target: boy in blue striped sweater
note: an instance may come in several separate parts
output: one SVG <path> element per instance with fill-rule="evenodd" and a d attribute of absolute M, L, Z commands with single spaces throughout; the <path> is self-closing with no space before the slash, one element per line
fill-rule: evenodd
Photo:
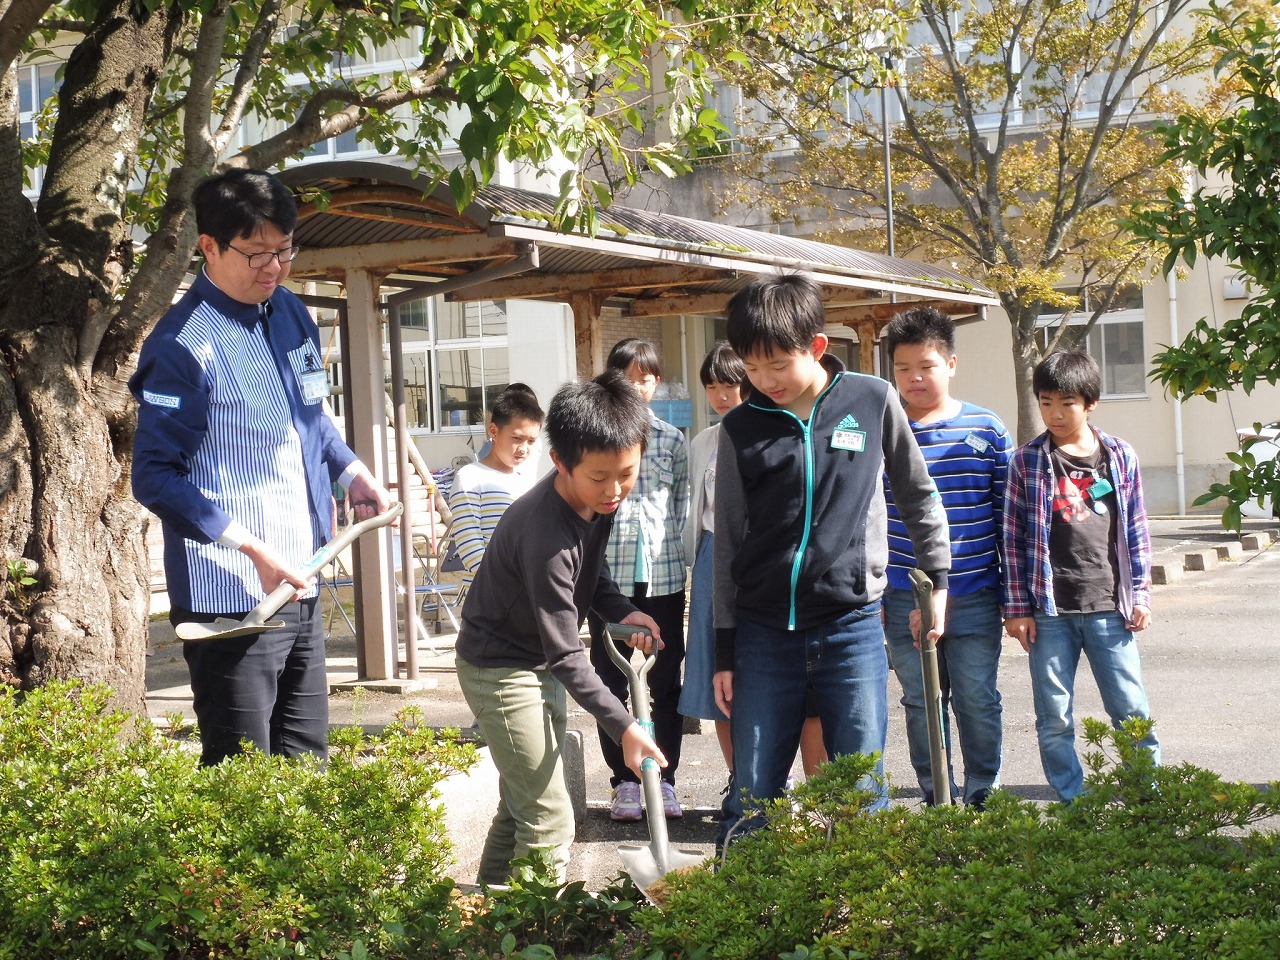
<path fill-rule="evenodd" d="M 937 647 L 951 795 L 980 810 L 999 781 L 1002 742 L 1001 699 L 997 686 L 997 669 L 1002 644 L 1000 530 L 1006 471 L 1012 444 L 1003 423 L 993 412 L 951 397 L 950 384 L 956 369 L 953 322 L 934 308 L 919 308 L 894 316 L 884 332 L 886 348 L 912 430 L 945 506 L 951 537 L 951 567 L 948 580 L 948 617 Z M 914 606 L 908 571 L 916 565 L 911 541 L 894 503 L 888 475 L 884 487 L 888 509 L 889 560 L 884 604 L 885 628 L 893 668 L 902 687 L 911 759 L 927 805 L 936 802 L 930 764 L 921 661 L 909 624 Z M 952 770 L 948 707 L 957 727 L 965 774 L 963 794 L 958 790 Z"/>

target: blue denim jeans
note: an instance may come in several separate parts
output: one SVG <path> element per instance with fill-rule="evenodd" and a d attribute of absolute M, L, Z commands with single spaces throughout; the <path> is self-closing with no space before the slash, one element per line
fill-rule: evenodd
<path fill-rule="evenodd" d="M 962 796 L 967 804 L 981 791 L 998 787 L 1002 752 L 1001 696 L 996 686 L 1003 634 L 997 591 L 986 589 L 969 594 L 948 597 L 944 637 L 937 645 L 945 741 L 951 797 Z M 902 687 L 911 762 L 926 798 L 935 796 L 932 778 L 921 657 L 909 630 L 909 616 L 915 605 L 911 590 L 887 590 L 884 597 L 885 630 L 894 671 Z M 954 717 L 964 765 L 964 794 L 956 786 L 947 708 Z"/>
<path fill-rule="evenodd" d="M 780 797 L 797 751 L 806 714 L 806 692 L 812 688 L 822 723 L 824 741 L 829 757 L 858 753 L 883 755 L 887 732 L 887 668 L 878 600 L 832 621 L 806 630 L 787 631 L 738 619 L 730 724 L 734 753 L 733 783 L 724 803 L 721 840 L 755 802 Z M 887 806 L 887 790 L 880 788 L 876 808 Z M 882 760 L 876 773 L 883 774 Z"/>
<path fill-rule="evenodd" d="M 1150 718 L 1148 699 L 1142 681 L 1137 640 L 1117 611 L 1093 614 L 1035 615 L 1036 636 L 1029 655 L 1037 734 L 1042 764 L 1047 781 L 1062 801 L 1071 802 L 1083 789 L 1083 770 L 1076 753 L 1073 708 L 1076 671 L 1082 651 L 1087 658 L 1111 724 L 1118 728 L 1126 718 Z M 1160 746 L 1153 731 L 1142 743 L 1151 753 L 1156 763 L 1160 762 Z"/>

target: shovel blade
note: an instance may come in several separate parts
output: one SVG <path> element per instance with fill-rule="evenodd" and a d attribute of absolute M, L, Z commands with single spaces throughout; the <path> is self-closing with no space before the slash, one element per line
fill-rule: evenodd
<path fill-rule="evenodd" d="M 651 847 L 647 845 L 626 844 L 618 847 L 618 854 L 625 871 L 642 891 L 651 887 L 669 872 L 701 865 L 708 858 L 702 853 L 668 848 L 666 852 L 666 870 L 662 868 Z"/>
<path fill-rule="evenodd" d="M 284 621 L 269 621 L 264 623 L 247 625 L 242 621 L 225 618 L 220 618 L 210 623 L 186 622 L 175 625 L 176 636 L 185 642 L 240 637 L 263 632 L 267 630 L 283 628 Z"/>

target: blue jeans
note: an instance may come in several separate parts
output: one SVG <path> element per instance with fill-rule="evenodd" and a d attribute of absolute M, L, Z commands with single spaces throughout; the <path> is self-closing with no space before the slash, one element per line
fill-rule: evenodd
<path fill-rule="evenodd" d="M 755 802 L 781 797 L 795 756 L 806 717 L 806 691 L 813 689 L 828 757 L 855 753 L 883 755 L 887 733 L 887 664 L 878 600 L 832 621 L 806 630 L 787 631 L 738 619 L 730 722 L 734 756 L 733 783 L 724 803 L 721 840 Z M 887 806 L 887 791 L 880 784 L 875 809 Z M 883 775 L 882 759 L 875 772 Z"/>
<path fill-rule="evenodd" d="M 1002 752 L 1001 696 L 997 688 L 997 672 L 1002 647 L 1003 627 L 996 590 L 984 589 L 970 594 L 948 597 L 944 638 L 937 645 L 944 734 L 951 797 L 962 796 L 953 776 L 948 706 L 955 719 L 964 766 L 964 802 L 971 803 L 979 792 L 998 786 Z M 909 630 L 909 616 L 915 605 L 911 591 L 889 589 L 884 595 L 885 629 L 894 671 L 902 687 L 911 762 L 926 798 L 935 796 L 931 767 L 921 657 Z"/>
<path fill-rule="evenodd" d="M 1083 789 L 1083 769 L 1076 754 L 1073 709 L 1075 678 L 1081 652 L 1087 657 L 1105 709 L 1113 726 L 1119 727 L 1126 718 L 1150 718 L 1148 699 L 1142 682 L 1138 643 L 1118 612 L 1088 614 L 1035 615 L 1036 634 L 1029 656 L 1037 734 L 1042 764 L 1047 781 L 1062 801 L 1071 802 Z M 1142 742 L 1157 764 L 1160 760 L 1160 747 L 1153 730 Z"/>

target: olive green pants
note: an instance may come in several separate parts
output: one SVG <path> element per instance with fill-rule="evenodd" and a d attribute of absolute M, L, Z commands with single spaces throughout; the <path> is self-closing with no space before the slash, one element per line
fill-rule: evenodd
<path fill-rule="evenodd" d="M 484 846 L 478 877 L 481 884 L 507 884 L 512 860 L 527 855 L 534 847 L 546 847 L 561 882 L 564 878 L 575 830 L 572 802 L 565 779 L 562 754 L 567 722 L 565 687 L 547 671 L 508 667 L 476 667 L 457 657 L 456 663 L 461 689 L 483 735 L 499 775 L 499 805 Z"/>

